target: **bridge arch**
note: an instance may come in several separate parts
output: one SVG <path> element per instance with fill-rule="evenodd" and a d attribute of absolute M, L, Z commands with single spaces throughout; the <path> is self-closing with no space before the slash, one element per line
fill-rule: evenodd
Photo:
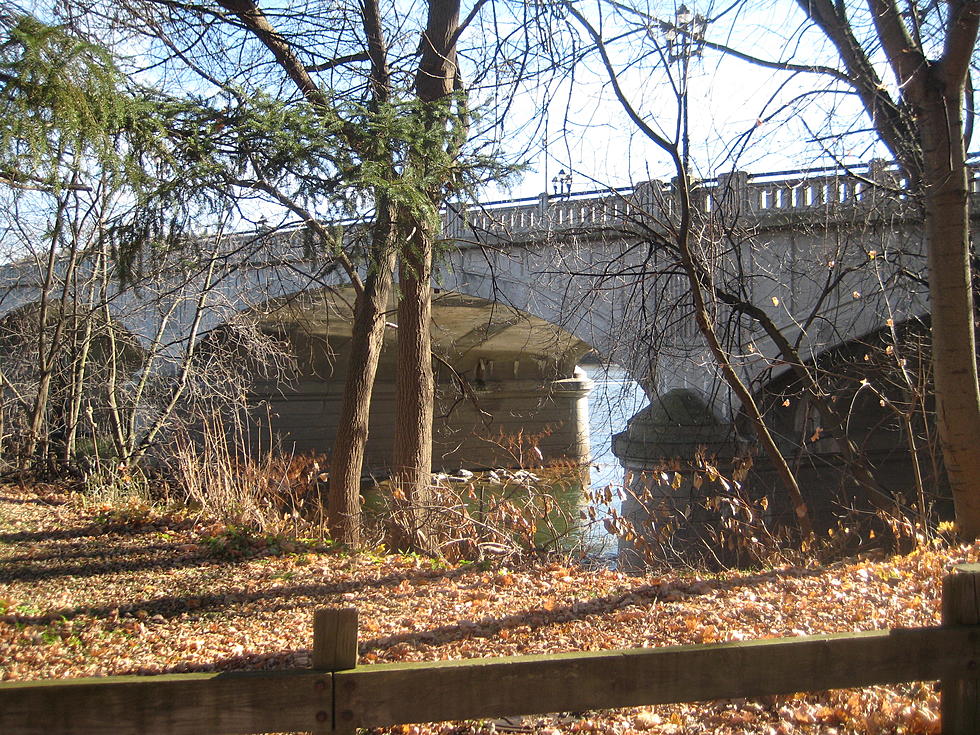
<path fill-rule="evenodd" d="M 928 383 L 931 372 L 930 318 L 926 315 L 879 328 L 824 351 L 805 366 L 819 375 L 822 385 L 846 421 L 846 435 L 865 456 L 881 489 L 900 498 L 908 508 L 932 509 L 945 516 L 951 509 L 934 426 L 934 403 Z M 793 458 L 798 480 L 818 524 L 831 525 L 841 508 L 869 507 L 859 487 L 848 479 L 847 467 L 837 441 L 840 437 L 833 428 L 824 426 L 800 380 L 790 368 L 775 375 L 756 391 L 774 435 L 779 439 L 785 456 Z M 776 486 L 778 481 L 764 458 L 757 458 L 753 479 L 764 487 Z"/>

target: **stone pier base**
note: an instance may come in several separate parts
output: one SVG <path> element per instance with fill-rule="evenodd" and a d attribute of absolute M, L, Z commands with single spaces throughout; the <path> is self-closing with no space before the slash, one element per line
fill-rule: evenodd
<path fill-rule="evenodd" d="M 630 420 L 626 430 L 613 438 L 613 452 L 619 459 L 625 470 L 625 495 L 621 511 L 624 528 L 619 540 L 619 566 L 627 570 L 638 570 L 650 563 L 674 561 L 687 555 L 693 544 L 703 543 L 697 524 L 691 522 L 697 515 L 707 489 L 695 477 L 697 470 L 692 458 L 699 456 L 706 458 L 715 466 L 728 467 L 734 454 L 731 426 L 714 414 L 701 397 L 693 391 L 678 389 L 657 397 Z"/>
<path fill-rule="evenodd" d="M 439 383 L 434 415 L 433 470 L 451 472 L 460 468 L 535 467 L 547 462 L 562 461 L 584 464 L 589 458 L 588 396 L 593 383 L 583 374 L 552 381 L 515 380 L 486 382 L 463 396 L 455 385 Z M 343 383 L 304 380 L 292 387 L 252 393 L 262 406 L 256 413 L 260 436 L 273 437 L 283 450 L 295 453 L 329 453 L 336 433 Z M 394 437 L 394 382 L 385 379 L 375 386 L 364 469 L 384 474 L 387 469 Z"/>

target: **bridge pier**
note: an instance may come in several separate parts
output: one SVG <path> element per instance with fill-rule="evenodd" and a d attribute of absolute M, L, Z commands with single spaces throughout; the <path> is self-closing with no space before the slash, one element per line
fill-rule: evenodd
<path fill-rule="evenodd" d="M 497 380 L 472 387 L 465 395 L 445 377 L 437 382 L 433 432 L 433 470 L 451 473 L 459 469 L 534 467 L 548 462 L 565 461 L 584 464 L 589 458 L 588 396 L 593 382 L 581 373 L 562 378 Z M 262 428 L 260 435 L 274 437 L 284 450 L 298 454 L 330 451 L 336 432 L 344 381 L 305 378 L 292 387 L 253 385 L 252 398 L 265 407 L 255 416 Z M 394 403 L 395 389 L 393 372 L 384 370 L 376 384 L 371 408 L 370 433 L 365 458 L 365 469 L 382 474 L 387 471 L 394 437 Z"/>
<path fill-rule="evenodd" d="M 436 388 L 433 432 L 433 470 L 452 473 L 459 469 L 535 467 L 555 460 L 585 464 L 589 457 L 588 395 L 593 383 L 576 365 L 589 346 L 558 327 L 504 306 L 443 291 L 434 300 L 432 331 Z M 285 452 L 323 454 L 332 448 L 345 387 L 350 350 L 349 302 L 337 296 L 325 306 L 292 304 L 292 309 L 266 318 L 265 327 L 287 343 L 296 360 L 296 373 L 291 383 L 257 380 L 251 386 L 251 400 L 264 407 L 255 414 L 265 440 L 272 436 Z M 373 394 L 364 469 L 382 475 L 388 470 L 395 429 L 396 328 L 386 333 Z"/>
<path fill-rule="evenodd" d="M 721 475 L 728 475 L 735 453 L 732 425 L 717 416 L 695 390 L 675 389 L 652 399 L 651 403 L 631 418 L 625 431 L 613 437 L 612 450 L 625 470 L 624 495 L 621 513 L 625 533 L 619 534 L 619 566 L 627 570 L 638 570 L 650 559 L 670 560 L 700 542 L 696 522 L 709 491 L 711 467 L 716 468 Z"/>

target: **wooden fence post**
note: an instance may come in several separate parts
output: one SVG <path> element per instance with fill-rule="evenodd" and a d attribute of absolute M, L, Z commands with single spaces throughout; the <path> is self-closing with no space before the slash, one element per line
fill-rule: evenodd
<path fill-rule="evenodd" d="M 975 675 L 968 679 L 943 679 L 941 684 L 942 735 L 974 735 L 980 732 L 980 681 Z M 980 625 L 980 564 L 964 564 L 956 567 L 953 573 L 943 579 L 942 598 L 942 625 Z M 970 640 L 973 656 L 967 665 L 971 672 L 976 672 L 978 665 L 978 645 L 980 634 L 971 632 Z"/>
<path fill-rule="evenodd" d="M 357 625 L 358 613 L 356 608 L 325 608 L 314 611 L 314 635 L 312 664 L 314 669 L 332 672 L 356 668 L 357 659 Z M 338 719 L 335 705 L 332 701 L 329 718 L 325 718 L 324 727 L 316 732 L 353 733 L 353 728 Z"/>
<path fill-rule="evenodd" d="M 357 620 L 358 614 L 356 608 L 325 608 L 316 610 L 314 616 L 314 639 L 312 664 L 314 669 L 332 671 L 355 668 L 357 659 Z"/>

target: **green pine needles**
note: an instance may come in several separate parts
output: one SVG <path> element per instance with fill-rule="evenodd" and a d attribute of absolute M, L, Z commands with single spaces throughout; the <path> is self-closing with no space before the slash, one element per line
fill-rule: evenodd
<path fill-rule="evenodd" d="M 118 136 L 134 117 L 133 98 L 123 91 L 124 80 L 106 50 L 76 37 L 64 28 L 46 24 L 30 15 L 0 17 L 0 174 L 14 187 L 56 190 L 76 179 L 83 162 L 97 165 L 103 175 L 115 175 L 126 166 L 118 148 Z"/>

